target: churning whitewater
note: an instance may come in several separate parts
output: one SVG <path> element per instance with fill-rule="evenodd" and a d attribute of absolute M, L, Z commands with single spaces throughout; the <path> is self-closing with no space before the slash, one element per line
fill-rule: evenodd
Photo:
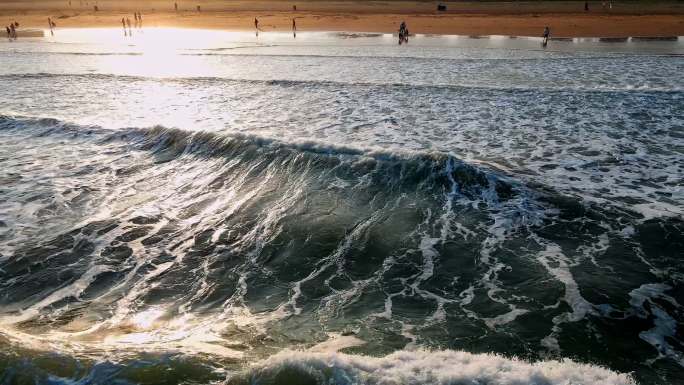
<path fill-rule="evenodd" d="M 638 54 L 623 45 L 559 42 L 559 50 L 539 51 L 517 41 L 515 49 L 487 46 L 488 42 L 419 37 L 401 51 L 383 45 L 382 35 L 341 40 L 335 35 L 312 35 L 293 45 L 274 38 L 268 45 L 237 34 L 197 52 L 182 48 L 154 56 L 181 61 L 161 68 L 162 76 L 142 73 L 150 59 L 143 41 L 130 45 L 37 41 L 2 46 L 0 133 L 0 383 L 100 384 L 113 383 L 341 384 L 621 384 L 677 383 L 684 375 L 684 263 L 683 193 L 684 103 L 682 57 L 660 53 Z M 676 42 L 658 49 L 676 51 L 683 48 Z"/>

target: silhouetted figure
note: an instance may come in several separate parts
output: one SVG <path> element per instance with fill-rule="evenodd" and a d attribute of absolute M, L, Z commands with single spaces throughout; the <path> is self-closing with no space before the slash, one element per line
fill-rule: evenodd
<path fill-rule="evenodd" d="M 94 6 L 94 11 L 97 12 L 99 11 L 99 9 L 97 5 Z"/>
<path fill-rule="evenodd" d="M 124 36 L 127 36 L 127 34 L 125 18 L 122 18 L 121 20 L 124 33 Z"/>
<path fill-rule="evenodd" d="M 176 2 L 175 1 L 174 6 L 175 12 L 178 12 L 178 3 Z"/>
<path fill-rule="evenodd" d="M 293 11 L 297 11 L 297 6 L 295 5 L 293 5 Z"/>
<path fill-rule="evenodd" d="M 127 17 L 126 19 L 126 23 L 128 28 L 128 32 L 129 36 L 132 36 L 132 32 L 130 18 Z"/>
<path fill-rule="evenodd" d="M 8 39 L 11 39 L 12 35 L 11 37 L 11 31 L 9 26 L 6 26 L 6 30 Z"/>
<path fill-rule="evenodd" d="M 585 13 L 586 12 L 590 11 L 589 10 L 589 6 L 588 1 L 585 1 L 584 6 Z"/>
<path fill-rule="evenodd" d="M 139 27 L 141 30 L 143 22 L 142 21 L 142 17 L 141 13 L 138 13 L 138 21 Z"/>
<path fill-rule="evenodd" d="M 399 42 L 400 46 L 403 43 L 408 43 L 409 33 L 406 23 L 403 20 L 400 25 L 398 36 L 399 38 Z"/>
<path fill-rule="evenodd" d="M 292 30 L 295 31 L 297 30 L 296 24 L 296 20 L 294 17 L 292 20 Z"/>
<path fill-rule="evenodd" d="M 201 6 L 199 5 L 197 5 L 197 12 L 201 12 Z"/>
<path fill-rule="evenodd" d="M 12 23 L 10 26 L 10 34 L 11 38 L 16 40 L 17 38 L 15 23 Z"/>
<path fill-rule="evenodd" d="M 550 37 L 550 30 L 548 26 L 547 25 L 544 29 L 543 36 L 543 41 L 542 45 L 545 47 L 547 46 L 549 35 Z"/>
<path fill-rule="evenodd" d="M 54 24 L 51 19 L 51 18 L 48 17 L 48 22 L 51 35 L 52 36 L 54 36 L 53 26 Z"/>
<path fill-rule="evenodd" d="M 258 26 L 259 22 L 257 18 L 255 18 L 254 21 L 255 28 L 256 32 L 256 36 L 258 36 L 259 28 Z"/>

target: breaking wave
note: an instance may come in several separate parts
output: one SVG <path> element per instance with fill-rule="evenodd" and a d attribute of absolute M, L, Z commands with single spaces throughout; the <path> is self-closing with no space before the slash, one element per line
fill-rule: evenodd
<path fill-rule="evenodd" d="M 190 378 L 241 384 L 430 384 L 633 384 L 633 378 L 622 374 L 639 368 L 639 379 L 662 379 L 657 365 L 682 364 L 678 325 L 683 272 L 680 263 L 684 225 L 678 217 L 646 219 L 628 210 L 596 205 L 558 193 L 548 186 L 521 183 L 512 176 L 438 152 L 389 152 L 309 142 L 288 143 L 272 138 L 156 127 L 110 130 L 56 120 L 0 116 L 3 172 L 0 199 L 0 345 L 14 352 L 0 357 L 6 376 L 19 376 L 23 369 L 59 384 L 95 375 L 100 382 L 131 379 L 144 372 L 187 371 Z M 88 362 L 83 369 L 54 370 L 17 357 L 37 356 L 45 346 L 64 355 L 71 369 Z M 332 334 L 352 336 L 366 344 L 319 350 Z M 640 347 L 618 359 L 613 354 L 616 344 Z M 580 356 L 592 365 L 549 360 Z M 503 355 L 472 354 L 464 351 L 499 353 Z"/>
<path fill-rule="evenodd" d="M 290 352 L 280 353 L 264 361 L 257 364 L 246 373 L 227 380 L 227 385 L 259 384 L 270 385 L 318 384 L 361 385 L 412 385 L 433 384 L 438 385 L 477 384 L 500 385 L 555 385 L 578 384 L 611 385 L 632 385 L 636 384 L 630 375 L 616 373 L 607 369 L 591 365 L 579 364 L 572 361 L 545 361 L 532 363 L 490 354 L 475 354 L 453 351 L 399 351 L 384 357 L 372 357 L 334 353 Z"/>

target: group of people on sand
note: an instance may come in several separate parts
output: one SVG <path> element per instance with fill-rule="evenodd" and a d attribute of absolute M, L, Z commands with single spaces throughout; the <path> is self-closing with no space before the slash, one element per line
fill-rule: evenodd
<path fill-rule="evenodd" d="M 8 26 L 6 26 L 6 30 L 8 39 L 12 40 L 16 40 L 17 38 L 17 34 L 16 30 L 19 26 L 19 22 L 14 21 Z"/>
<path fill-rule="evenodd" d="M 124 36 L 132 36 L 132 28 L 130 18 L 126 17 L 122 17 L 121 21 L 124 33 Z M 134 28 L 139 29 L 143 28 L 142 27 L 142 17 L 141 13 L 135 11 L 134 16 Z"/>

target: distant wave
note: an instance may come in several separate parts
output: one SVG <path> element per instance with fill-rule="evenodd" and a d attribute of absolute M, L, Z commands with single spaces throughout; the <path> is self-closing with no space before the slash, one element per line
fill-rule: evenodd
<path fill-rule="evenodd" d="M 147 80 L 177 82 L 184 82 L 189 81 L 215 84 L 219 82 L 246 84 L 259 84 L 285 87 L 306 86 L 387 87 L 432 90 L 460 90 L 492 90 L 504 92 L 538 92 L 542 90 L 549 92 L 608 93 L 637 93 L 678 94 L 684 91 L 684 87 L 667 88 L 657 87 L 646 87 L 627 85 L 622 87 L 604 86 L 589 88 L 582 86 L 550 86 L 546 85 L 537 87 L 521 86 L 500 86 L 457 84 L 391 83 L 369 82 L 350 82 L 327 80 L 263 79 L 244 79 L 200 76 L 160 77 L 151 77 L 131 75 L 122 75 L 95 73 L 91 74 L 65 74 L 40 72 L 36 73 L 10 74 L 0 75 L 0 80 L 43 79 L 68 78 L 78 79 L 125 80 L 133 81 L 138 80 Z"/>
<path fill-rule="evenodd" d="M 55 55 L 78 56 L 140 56 L 144 54 L 141 52 L 68 52 L 70 51 L 62 52 L 53 52 L 45 51 L 47 52 L 25 51 L 19 51 L 11 53 L 13 56 L 20 55 L 33 55 L 37 54 L 44 55 Z"/>

